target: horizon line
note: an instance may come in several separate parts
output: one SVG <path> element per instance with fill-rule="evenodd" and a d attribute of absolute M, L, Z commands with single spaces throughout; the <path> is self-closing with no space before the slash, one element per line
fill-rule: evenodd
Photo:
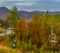
<path fill-rule="evenodd" d="M 35 10 L 31 9 L 33 10 L 27 10 L 29 9 L 25 10 L 20 9 L 20 10 L 17 8 L 18 11 L 28 11 L 26 12 L 38 11 L 47 12 L 45 11 L 52 12 L 56 12 L 60 11 L 60 10 L 47 10 L 49 9 L 45 10 Z M 11 10 L 13 8 L 9 9 L 8 7 L 0 7 L 1 8 L 8 8 L 6 9 Z"/>

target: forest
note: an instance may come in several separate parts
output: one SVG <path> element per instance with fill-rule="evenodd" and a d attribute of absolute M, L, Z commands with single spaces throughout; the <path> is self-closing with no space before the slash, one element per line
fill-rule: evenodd
<path fill-rule="evenodd" d="M 0 32 L 1 34 L 3 31 L 3 29 L 7 28 L 5 29 L 10 28 L 14 28 L 12 29 L 11 30 L 11 34 L 7 35 L 5 33 L 5 36 L 0 36 L 0 45 L 2 45 L 8 47 L 12 49 L 19 50 L 19 52 L 15 52 L 17 51 L 13 52 L 13 51 L 10 53 L 56 53 L 54 52 L 60 53 L 60 44 L 59 46 L 60 42 L 60 14 L 55 14 L 57 13 L 53 14 L 49 14 L 49 11 L 44 12 L 46 13 L 37 14 L 37 13 L 32 16 L 32 19 L 28 20 L 23 17 L 19 17 L 18 11 L 16 7 L 13 7 L 10 11 L 9 9 L 9 13 L 7 17 L 6 16 L 6 20 L 0 20 L 1 25 L 2 24 Z M 51 26 L 54 26 L 53 30 L 54 34 L 57 34 L 55 35 L 56 37 L 56 41 L 58 41 L 57 44 L 53 42 L 51 42 L 49 41 L 49 37 L 51 34 Z M 10 52 L 12 50 L 9 51 L 8 49 L 8 52 L 5 51 L 7 50 L 0 49 L 0 53 L 7 53 Z M 13 46 L 13 42 L 15 39 L 15 47 Z M 16 32 L 13 34 L 12 31 Z M 52 38 L 53 40 L 54 38 L 54 37 Z M 2 52 L 3 51 L 5 52 Z"/>

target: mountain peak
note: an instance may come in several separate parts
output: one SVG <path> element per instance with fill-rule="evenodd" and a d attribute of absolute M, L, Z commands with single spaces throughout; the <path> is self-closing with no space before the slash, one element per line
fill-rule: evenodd
<path fill-rule="evenodd" d="M 0 10 L 3 9 L 1 10 L 5 9 L 9 10 L 5 7 L 0 7 Z"/>

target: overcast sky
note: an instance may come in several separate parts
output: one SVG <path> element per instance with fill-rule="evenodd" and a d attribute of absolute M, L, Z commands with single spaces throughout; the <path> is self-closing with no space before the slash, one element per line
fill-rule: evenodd
<path fill-rule="evenodd" d="M 0 0 L 0 7 L 6 7 L 10 9 L 14 6 L 16 6 L 18 10 L 31 11 L 35 11 L 33 10 L 40 11 L 47 11 L 45 10 L 54 11 L 60 11 L 60 0 Z"/>

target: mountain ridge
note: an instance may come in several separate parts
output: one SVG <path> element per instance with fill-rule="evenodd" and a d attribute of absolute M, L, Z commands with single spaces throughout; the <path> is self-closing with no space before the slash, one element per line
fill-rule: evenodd
<path fill-rule="evenodd" d="M 27 12 L 29 11 L 24 11 L 20 10 L 22 11 L 18 11 L 20 17 L 26 18 L 27 19 L 31 19 L 34 14 L 36 13 L 40 14 L 38 13 L 46 13 L 43 11 L 35 11 Z M 8 15 L 9 9 L 5 7 L 0 7 L 0 19 L 6 19 L 6 18 Z M 51 14 L 56 14 L 54 13 L 60 14 L 60 11 L 55 11 L 53 12 L 48 12 Z"/>

